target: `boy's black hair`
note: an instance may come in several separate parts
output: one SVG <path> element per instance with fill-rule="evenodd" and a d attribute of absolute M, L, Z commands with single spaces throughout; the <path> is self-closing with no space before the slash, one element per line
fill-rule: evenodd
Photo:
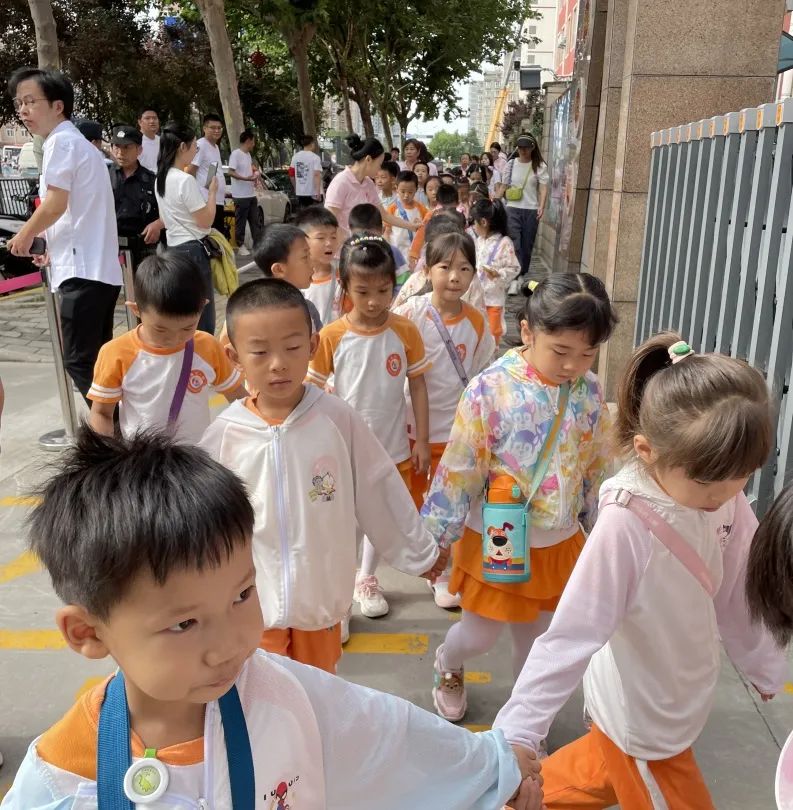
<path fill-rule="evenodd" d="M 299 141 L 300 145 L 304 149 L 315 141 L 315 136 L 307 134 L 300 136 Z"/>
<path fill-rule="evenodd" d="M 250 140 L 255 140 L 256 136 L 255 133 L 250 130 L 246 129 L 241 132 L 239 140 L 240 144 L 244 143 Z"/>
<path fill-rule="evenodd" d="M 62 71 L 29 67 L 21 67 L 14 71 L 8 81 L 8 91 L 11 98 L 15 97 L 18 85 L 24 81 L 32 79 L 37 83 L 41 92 L 50 104 L 60 100 L 63 104 L 63 114 L 66 119 L 70 119 L 73 113 L 74 101 L 74 90 L 71 82 Z"/>
<path fill-rule="evenodd" d="M 137 118 L 139 120 L 146 112 L 151 111 L 156 113 L 159 119 L 159 112 L 154 106 L 150 104 L 151 105 L 142 105 L 140 108 L 139 106 Z"/>
<path fill-rule="evenodd" d="M 457 189 L 455 185 L 445 184 L 442 183 L 438 190 L 436 198 L 437 203 L 444 207 L 456 207 L 459 202 Z"/>
<path fill-rule="evenodd" d="M 360 231 L 373 231 L 382 232 L 383 224 L 382 216 L 380 210 L 375 206 L 369 203 L 359 203 L 350 210 L 349 217 L 349 227 L 351 232 Z"/>
<path fill-rule="evenodd" d="M 283 279 L 271 278 L 253 280 L 240 286 L 229 298 L 226 310 L 226 327 L 229 338 L 233 345 L 236 318 L 241 314 L 268 309 L 278 309 L 297 308 L 304 312 L 309 328 L 309 333 L 313 333 L 313 323 L 306 299 L 298 288 Z"/>
<path fill-rule="evenodd" d="M 141 311 L 153 311 L 164 315 L 179 316 L 199 315 L 206 304 L 207 292 L 198 267 L 188 255 L 173 248 L 166 248 L 159 253 L 145 258 L 136 270 L 134 281 L 134 289 L 135 301 Z"/>
<path fill-rule="evenodd" d="M 400 172 L 399 164 L 395 161 L 385 160 L 381 166 L 381 170 L 387 171 L 393 178 L 397 178 Z"/>
<path fill-rule="evenodd" d="M 417 175 L 413 171 L 409 170 L 403 170 L 405 171 L 400 171 L 396 179 L 397 180 L 397 184 L 405 182 L 414 184 L 418 188 L 419 183 Z"/>
<path fill-rule="evenodd" d="M 454 233 L 463 233 L 465 229 L 465 217 L 459 211 L 452 209 L 447 209 L 438 212 L 428 221 L 425 227 L 425 244 L 427 244 L 435 238 L 443 234 Z"/>
<path fill-rule="evenodd" d="M 304 231 L 294 225 L 277 223 L 265 227 L 259 239 L 254 246 L 253 255 L 255 263 L 266 277 L 272 277 L 272 268 L 275 263 L 286 262 L 293 244 L 298 240 L 307 238 Z"/>
<path fill-rule="evenodd" d="M 218 122 L 223 124 L 223 120 L 218 114 L 214 113 L 209 113 L 203 116 L 202 125 L 205 125 L 210 122 Z"/>
<path fill-rule="evenodd" d="M 396 269 L 394 257 L 390 244 L 381 236 L 362 235 L 350 237 L 343 245 L 340 257 L 339 278 L 342 289 L 347 292 L 353 275 L 370 276 L 383 276 L 389 279 L 395 288 L 396 284 Z"/>
<path fill-rule="evenodd" d="M 294 225 L 304 231 L 304 232 L 311 228 L 330 227 L 338 227 L 338 221 L 335 215 L 328 209 L 321 205 L 312 205 L 298 211 L 294 219 Z"/>
<path fill-rule="evenodd" d="M 58 459 L 59 471 L 40 489 L 42 500 L 28 519 L 30 549 L 39 557 L 50 574 L 55 591 L 65 603 L 79 605 L 100 618 L 106 620 L 114 606 L 123 599 L 134 578 L 147 570 L 161 586 L 172 572 L 184 568 L 201 570 L 222 564 L 235 549 L 250 541 L 255 516 L 240 478 L 201 450 L 152 431 L 127 440 L 102 436 L 83 426 L 78 432 L 75 444 Z"/>

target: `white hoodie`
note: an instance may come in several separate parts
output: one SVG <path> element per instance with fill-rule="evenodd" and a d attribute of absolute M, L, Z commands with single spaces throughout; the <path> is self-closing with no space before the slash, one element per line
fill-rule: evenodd
<path fill-rule="evenodd" d="M 271 427 L 240 400 L 234 403 L 209 426 L 200 444 L 212 456 L 238 474 L 246 484 L 256 515 L 253 544 L 258 590 L 266 628 L 322 629 L 336 624 L 346 613 L 355 584 L 357 524 L 392 567 L 417 576 L 430 569 L 439 555 L 438 546 L 422 524 L 411 497 L 392 460 L 361 417 L 343 401 L 307 384 L 302 401 L 281 425 Z"/>
<path fill-rule="evenodd" d="M 583 677 L 586 705 L 596 725 L 624 752 L 640 760 L 666 759 L 685 751 L 697 739 L 710 713 L 721 664 L 720 637 L 732 661 L 762 693 L 775 693 L 784 685 L 787 660 L 766 629 L 750 622 L 744 594 L 747 556 L 758 523 L 742 492 L 713 513 L 682 507 L 664 493 L 635 460 L 602 485 L 600 496 L 621 488 L 647 500 L 658 514 L 681 534 L 706 564 L 717 592 L 713 600 L 695 578 L 629 509 L 612 505 L 600 514 L 563 594 L 549 630 L 535 642 L 510 699 L 494 721 L 510 742 L 535 747 L 546 735 L 554 717 Z"/>

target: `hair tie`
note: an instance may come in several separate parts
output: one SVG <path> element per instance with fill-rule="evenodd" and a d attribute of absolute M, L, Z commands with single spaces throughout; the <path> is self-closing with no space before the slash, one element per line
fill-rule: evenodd
<path fill-rule="evenodd" d="M 694 350 L 683 340 L 680 340 L 669 347 L 668 352 L 671 362 L 673 365 L 678 363 L 688 357 L 695 354 Z"/>
<path fill-rule="evenodd" d="M 352 248 L 357 247 L 365 247 L 371 245 L 376 245 L 382 247 L 389 244 L 383 237 L 371 235 L 361 235 L 350 239 L 347 246 Z"/>
<path fill-rule="evenodd" d="M 527 288 L 533 293 L 539 285 L 539 281 L 535 280 L 532 280 L 527 283 Z"/>

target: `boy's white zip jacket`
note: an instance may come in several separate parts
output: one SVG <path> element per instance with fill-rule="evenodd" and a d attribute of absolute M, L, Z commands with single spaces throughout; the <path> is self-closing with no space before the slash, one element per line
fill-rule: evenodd
<path fill-rule="evenodd" d="M 499 810 L 518 787 L 520 774 L 514 754 L 499 731 L 475 734 L 451 724 L 398 697 L 371 690 L 285 658 L 257 651 L 245 664 L 236 681 L 253 754 L 256 797 L 252 810 L 367 810 L 374 805 L 380 810 L 452 810 Z M 3 810 L 97 810 L 96 765 L 98 715 L 106 684 L 99 685 L 86 695 L 51 729 L 31 744 L 10 791 L 2 802 Z M 203 743 L 196 756 L 187 754 L 185 744 L 162 749 L 157 756 L 168 767 L 169 783 L 165 795 L 153 802 L 135 805 L 142 810 L 233 810 L 224 733 L 217 701 L 206 706 Z M 138 739 L 133 735 L 133 760 L 138 761 L 144 753 Z"/>
<path fill-rule="evenodd" d="M 535 747 L 546 735 L 553 719 L 584 676 L 585 703 L 596 725 L 624 752 L 640 760 L 669 759 L 690 747 L 701 732 L 710 712 L 721 665 L 721 641 L 735 666 L 763 693 L 775 693 L 784 685 L 787 659 L 764 627 L 751 623 L 744 594 L 747 556 L 758 523 L 743 492 L 713 513 L 682 507 L 665 494 L 637 461 L 632 461 L 601 487 L 600 496 L 622 489 L 642 498 L 690 544 L 706 565 L 718 593 L 712 599 L 697 579 L 629 509 L 614 505 L 601 511 L 562 596 L 549 630 L 535 642 L 511 697 L 494 722 L 511 742 Z"/>
<path fill-rule="evenodd" d="M 417 576 L 430 569 L 439 555 L 438 546 L 422 524 L 411 497 L 392 460 L 361 417 L 343 401 L 307 384 L 302 401 L 281 425 L 271 426 L 237 400 L 209 426 L 200 444 L 213 457 L 238 474 L 246 484 L 255 512 L 253 551 L 257 574 L 257 587 L 266 627 L 316 630 L 334 625 L 346 614 L 353 590 L 356 566 L 356 524 L 393 568 Z"/>

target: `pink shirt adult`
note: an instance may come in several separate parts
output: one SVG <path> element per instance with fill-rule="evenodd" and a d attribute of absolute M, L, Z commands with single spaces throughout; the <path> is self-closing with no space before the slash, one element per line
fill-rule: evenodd
<path fill-rule="evenodd" d="M 342 172 L 335 176 L 329 185 L 325 197 L 325 206 L 334 209 L 340 227 L 349 233 L 349 214 L 352 208 L 358 204 L 369 203 L 381 210 L 382 205 L 374 181 L 369 177 L 365 177 L 360 182 L 348 166 Z"/>

